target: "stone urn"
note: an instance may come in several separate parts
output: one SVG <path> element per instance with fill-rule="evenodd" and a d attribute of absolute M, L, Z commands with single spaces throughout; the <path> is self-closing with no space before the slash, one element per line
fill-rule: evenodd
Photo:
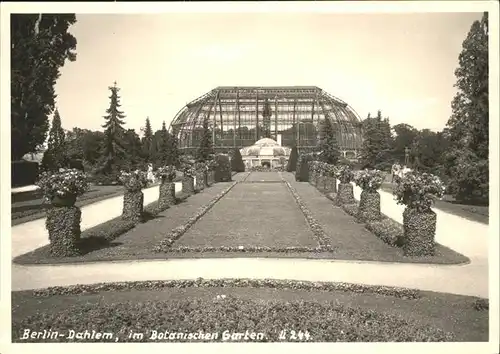
<path fill-rule="evenodd" d="M 358 221 L 362 222 L 366 222 L 371 221 L 380 220 L 381 216 L 380 207 L 380 195 L 377 191 L 373 191 L 363 190 L 360 197 L 360 201 L 357 214 Z"/>
<path fill-rule="evenodd" d="M 45 224 L 49 234 L 50 248 L 50 254 L 54 257 L 69 257 L 76 256 L 81 254 L 79 247 L 81 232 L 80 226 L 81 220 L 81 209 L 75 206 L 76 199 L 76 195 L 71 194 L 62 196 L 54 196 L 51 200 L 52 208 L 47 209 L 47 215 Z"/>
<path fill-rule="evenodd" d="M 421 211 L 414 208 L 406 207 L 403 213 L 403 221 L 404 233 L 402 241 L 402 246 L 405 256 L 431 256 L 435 254 L 435 237 L 437 217 L 435 212 L 430 209 Z"/>

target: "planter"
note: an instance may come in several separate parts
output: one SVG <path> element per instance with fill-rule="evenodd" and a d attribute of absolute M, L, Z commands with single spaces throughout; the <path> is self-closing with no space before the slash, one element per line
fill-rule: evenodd
<path fill-rule="evenodd" d="M 402 239 L 404 255 L 407 256 L 430 256 L 435 254 L 435 235 L 437 218 L 435 213 L 431 210 L 423 212 L 413 209 L 407 207 L 403 213 L 403 219 L 404 235 Z"/>
<path fill-rule="evenodd" d="M 319 191 L 323 191 L 324 189 L 325 182 L 324 179 L 325 179 L 324 176 L 322 176 L 318 174 L 316 178 L 316 187 Z"/>
<path fill-rule="evenodd" d="M 69 207 L 73 206 L 76 202 L 76 195 L 70 194 L 71 195 L 66 195 L 62 196 L 56 195 L 51 199 L 51 204 L 56 207 Z"/>
<path fill-rule="evenodd" d="M 123 210 L 122 214 L 122 218 L 128 220 L 138 223 L 142 221 L 144 195 L 141 190 L 126 190 L 124 194 Z"/>
<path fill-rule="evenodd" d="M 361 194 L 357 215 L 358 220 L 363 222 L 368 221 L 373 221 L 380 220 L 381 216 L 380 209 L 380 196 L 378 192 L 374 191 L 369 191 L 363 190 Z"/>
<path fill-rule="evenodd" d="M 61 206 L 56 208 L 51 208 L 47 210 L 46 227 L 49 233 L 50 249 L 51 256 L 56 257 L 68 257 L 80 255 L 78 244 L 80 240 L 81 231 L 80 227 L 81 217 L 81 211 L 78 207 L 72 206 Z"/>
<path fill-rule="evenodd" d="M 174 182 L 162 180 L 162 181 L 159 187 L 159 194 L 158 207 L 162 210 L 169 208 L 171 206 L 176 204 L 175 191 L 175 184 Z"/>
<path fill-rule="evenodd" d="M 326 184 L 328 192 L 332 193 L 336 193 L 337 191 L 337 181 L 335 177 L 327 177 L 327 181 Z"/>
<path fill-rule="evenodd" d="M 195 190 L 194 189 L 194 178 L 189 176 L 185 176 L 182 181 L 182 190 L 185 194 L 190 195 L 194 194 Z"/>
<path fill-rule="evenodd" d="M 350 204 L 354 204 L 355 202 L 354 196 L 353 193 L 353 186 L 349 183 L 340 183 L 338 187 L 338 190 L 336 203 L 339 205 Z"/>

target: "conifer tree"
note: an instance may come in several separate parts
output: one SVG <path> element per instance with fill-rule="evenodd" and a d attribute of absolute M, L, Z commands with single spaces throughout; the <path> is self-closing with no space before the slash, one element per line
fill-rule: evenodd
<path fill-rule="evenodd" d="M 203 131 L 202 136 L 199 147 L 196 153 L 196 160 L 199 162 L 203 162 L 208 161 L 213 154 L 214 154 L 214 150 L 213 145 L 211 133 L 209 128 L 208 119 L 205 118 L 203 122 Z"/>
<path fill-rule="evenodd" d="M 383 169 L 387 169 L 391 164 L 391 154 L 392 138 L 390 124 L 387 118 L 383 119 L 382 116 L 381 111 L 379 110 L 376 117 L 373 118 L 369 115 L 363 122 L 363 142 L 361 150 L 361 156 L 360 161 L 364 167 Z"/>
<path fill-rule="evenodd" d="M 263 136 L 266 138 L 270 138 L 270 134 L 271 120 L 270 118 L 272 114 L 270 104 L 268 100 L 269 99 L 266 99 L 264 105 L 262 114 L 263 118 L 263 123 L 262 121 L 263 126 L 262 128 L 263 132 Z"/>
<path fill-rule="evenodd" d="M 292 172 L 296 170 L 298 158 L 298 151 L 297 146 L 294 145 L 292 148 L 289 159 L 287 165 L 286 169 L 288 172 Z"/>
<path fill-rule="evenodd" d="M 180 165 L 180 153 L 178 148 L 178 144 L 177 133 L 175 130 L 172 130 L 172 134 L 169 134 L 168 131 L 169 151 L 168 164 L 174 166 L 179 167 Z"/>
<path fill-rule="evenodd" d="M 156 160 L 158 166 L 163 166 L 169 164 L 170 144 L 170 139 L 168 131 L 166 127 L 165 121 L 162 122 L 162 127 L 158 135 L 157 133 L 158 140 Z"/>
<path fill-rule="evenodd" d="M 51 128 L 49 132 L 49 137 L 48 142 L 47 149 L 44 154 L 42 161 L 42 165 L 45 170 L 56 170 L 62 167 L 65 167 L 68 161 L 66 153 L 65 144 L 65 133 L 62 127 L 60 115 L 58 110 L 56 108 L 52 122 Z"/>
<path fill-rule="evenodd" d="M 147 163 L 151 162 L 153 159 L 154 152 L 153 135 L 152 127 L 151 126 L 149 117 L 146 118 L 145 126 L 142 130 L 144 134 L 144 136 L 142 139 L 142 150 L 145 161 Z"/>
<path fill-rule="evenodd" d="M 117 86 L 115 81 L 114 86 L 110 86 L 109 89 L 111 91 L 110 102 L 110 106 L 106 111 L 107 115 L 103 117 L 106 123 L 102 126 L 105 130 L 104 161 L 103 172 L 106 174 L 117 174 L 126 156 L 126 153 L 124 145 L 124 135 L 125 129 L 123 128 L 125 115 L 119 108 L 121 107 L 120 100 L 118 93 L 120 89 Z"/>
<path fill-rule="evenodd" d="M 337 164 L 340 156 L 340 151 L 337 139 L 337 134 L 336 130 L 334 126 L 328 117 L 324 117 L 326 118 L 322 121 L 321 139 L 317 149 L 321 152 L 321 161 L 331 164 Z"/>
<path fill-rule="evenodd" d="M 233 173 L 234 172 L 244 172 L 245 170 L 245 164 L 244 164 L 240 150 L 237 148 L 235 148 L 233 154 L 231 161 L 231 165 Z"/>

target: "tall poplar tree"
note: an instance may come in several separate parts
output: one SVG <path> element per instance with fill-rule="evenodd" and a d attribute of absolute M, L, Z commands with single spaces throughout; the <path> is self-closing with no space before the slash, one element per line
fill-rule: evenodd
<path fill-rule="evenodd" d="M 143 156 L 145 160 L 145 162 L 149 163 L 153 160 L 154 150 L 153 137 L 153 133 L 149 117 L 146 118 L 145 126 L 142 130 L 144 134 L 144 136 L 142 139 L 142 148 Z"/>

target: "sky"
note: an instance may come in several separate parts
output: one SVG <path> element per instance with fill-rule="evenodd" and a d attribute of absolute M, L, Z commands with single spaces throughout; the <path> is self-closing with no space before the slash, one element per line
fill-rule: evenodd
<path fill-rule="evenodd" d="M 57 104 L 64 129 L 81 128 L 100 130 L 106 110 L 109 106 L 109 87 L 116 81 L 120 90 L 122 109 L 125 113 L 125 127 L 139 131 L 148 116 L 154 130 L 160 129 L 163 120 L 168 125 L 179 110 L 188 102 L 219 86 L 268 86 L 307 85 L 316 86 L 345 101 L 364 119 L 370 111 L 374 115 L 380 109 L 392 124 L 407 123 L 419 129 L 427 128 L 436 131 L 443 129 L 451 113 L 451 102 L 456 91 L 454 74 L 463 42 L 473 22 L 481 18 L 482 13 L 392 13 L 387 14 L 337 13 L 234 13 L 97 14 L 76 14 L 77 22 L 69 30 L 77 39 L 77 61 L 66 63 L 56 84 Z"/>

